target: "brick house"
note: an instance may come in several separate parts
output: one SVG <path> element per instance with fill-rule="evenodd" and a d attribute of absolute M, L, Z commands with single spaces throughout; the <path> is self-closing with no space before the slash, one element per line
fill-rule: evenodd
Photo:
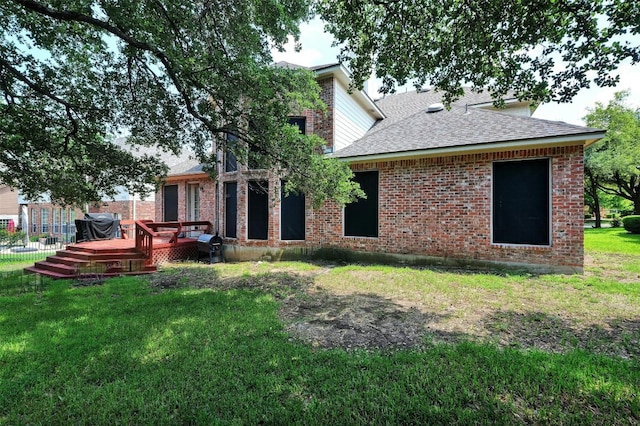
<path fill-rule="evenodd" d="M 530 117 L 533 107 L 514 98 L 505 100 L 505 109 L 495 110 L 488 94 L 468 92 L 448 110 L 440 107 L 440 94 L 427 90 L 395 94 L 373 102 L 365 92 L 348 93 L 349 72 L 338 64 L 314 68 L 328 110 L 326 115 L 311 110 L 291 119 L 305 132 L 318 134 L 326 140 L 326 154 L 347 161 L 368 198 L 342 208 L 331 201 L 314 211 L 303 196 L 280 196 L 280 182 L 269 170 L 252 170 L 221 157 L 218 181 L 210 180 L 195 160 L 174 166 L 156 198 L 156 220 L 209 220 L 224 238 L 226 259 L 274 259 L 314 255 L 352 260 L 388 261 L 412 264 L 438 264 L 531 269 L 542 272 L 581 272 L 583 267 L 583 148 L 604 136 L 604 131 Z"/>
<path fill-rule="evenodd" d="M 7 229 L 11 220 L 15 226 L 20 226 L 20 209 L 18 203 L 18 193 L 10 187 L 5 185 L 0 185 L 0 227 Z"/>
<path fill-rule="evenodd" d="M 28 214 L 28 227 L 27 232 L 30 237 L 45 234 L 57 238 L 61 241 L 69 242 L 74 241 L 76 231 L 75 220 L 84 218 L 85 212 L 92 213 L 109 213 L 122 220 L 139 219 L 154 219 L 156 203 L 154 199 L 155 194 L 151 194 L 150 199 L 140 200 L 139 196 L 123 191 L 112 200 L 106 200 L 88 205 L 83 209 L 75 207 L 63 206 L 51 203 L 48 197 L 44 196 L 38 201 L 27 200 L 22 197 L 19 198 L 20 208 L 26 206 Z"/>
<path fill-rule="evenodd" d="M 85 213 L 108 213 L 113 214 L 115 218 L 122 220 L 146 219 L 155 220 L 155 192 L 151 194 L 143 200 L 139 195 L 130 193 L 124 188 L 120 188 L 117 194 L 112 198 L 103 200 L 88 204 L 83 208 L 64 206 L 51 203 L 49 196 L 45 193 L 36 201 L 27 199 L 21 195 L 18 197 L 19 211 L 24 205 L 28 212 L 28 233 L 30 237 L 45 234 L 57 238 L 61 241 L 73 241 L 76 232 L 75 219 L 83 219 Z M 144 154 L 156 154 L 155 149 L 138 147 L 135 151 Z M 116 138 L 113 143 L 130 150 L 126 143 L 126 138 Z M 174 159 L 165 153 L 162 157 L 168 164 Z"/>

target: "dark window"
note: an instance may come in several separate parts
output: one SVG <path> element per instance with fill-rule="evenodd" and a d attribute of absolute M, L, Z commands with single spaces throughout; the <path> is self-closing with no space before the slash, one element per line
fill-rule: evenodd
<path fill-rule="evenodd" d="M 168 185 L 164 187 L 164 221 L 178 221 L 178 185 Z"/>
<path fill-rule="evenodd" d="M 550 241 L 549 231 L 550 215 L 549 160 L 545 159 L 520 161 L 496 162 L 493 166 L 493 243 L 501 243 L 543 245 L 549 245 Z"/>
<path fill-rule="evenodd" d="M 358 182 L 368 198 L 364 199 L 360 199 L 353 203 L 346 205 L 344 211 L 345 236 L 378 237 L 378 171 L 370 171 L 368 172 L 360 172 L 354 173 L 354 181 Z"/>
<path fill-rule="evenodd" d="M 224 183 L 225 209 L 225 236 L 229 238 L 237 238 L 237 183 L 233 182 L 231 183 Z"/>
<path fill-rule="evenodd" d="M 249 144 L 248 151 L 248 168 L 253 170 L 258 169 L 263 169 L 267 168 L 266 163 L 267 159 L 260 150 L 252 144 Z"/>
<path fill-rule="evenodd" d="M 225 163 L 224 172 L 230 172 L 237 171 L 237 161 L 236 157 L 234 153 L 229 151 L 231 149 L 235 149 L 237 145 L 237 141 L 238 139 L 237 135 L 232 134 L 227 132 L 227 144 L 225 152 Z"/>
<path fill-rule="evenodd" d="M 255 239 L 264 240 L 268 239 L 268 181 L 250 181 L 248 184 L 248 239 Z"/>
<path fill-rule="evenodd" d="M 280 208 L 281 212 L 281 240 L 305 240 L 305 198 L 303 194 L 289 193 L 286 197 L 284 189 L 285 183 L 282 182 L 281 204 Z"/>
<path fill-rule="evenodd" d="M 306 134 L 306 118 L 304 117 L 290 117 L 288 121 L 288 124 L 296 126 L 299 128 L 301 134 Z"/>

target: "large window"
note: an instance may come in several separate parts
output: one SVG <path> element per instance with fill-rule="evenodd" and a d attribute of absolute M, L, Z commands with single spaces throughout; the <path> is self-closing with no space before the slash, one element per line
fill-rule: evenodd
<path fill-rule="evenodd" d="M 199 189 L 199 184 L 187 184 L 187 221 L 198 221 L 200 216 L 199 215 L 200 206 Z"/>
<path fill-rule="evenodd" d="M 76 218 L 76 210 L 72 208 L 69 212 L 69 233 L 71 234 L 75 234 L 76 232 L 76 226 L 75 222 Z"/>
<path fill-rule="evenodd" d="M 550 161 L 546 159 L 498 162 L 493 164 L 493 243 L 540 245 L 550 245 Z"/>
<path fill-rule="evenodd" d="M 230 238 L 237 238 L 237 183 L 233 182 L 228 183 L 224 183 L 224 192 L 225 202 L 224 209 L 225 217 L 224 215 L 225 227 L 225 237 Z"/>
<path fill-rule="evenodd" d="M 250 181 L 248 184 L 248 215 L 247 219 L 248 223 L 248 239 L 255 239 L 264 240 L 268 239 L 268 181 Z"/>
<path fill-rule="evenodd" d="M 60 208 L 53 208 L 53 233 L 55 234 L 59 234 L 60 232 L 61 213 L 62 209 Z"/>
<path fill-rule="evenodd" d="M 67 209 L 63 210 L 63 214 L 62 221 L 63 221 L 62 228 L 62 233 L 66 235 L 67 234 L 69 233 L 69 221 L 70 215 L 69 208 L 65 208 Z"/>
<path fill-rule="evenodd" d="M 41 232 L 44 233 L 48 233 L 49 231 L 49 211 L 46 207 L 41 210 Z"/>
<path fill-rule="evenodd" d="M 290 117 L 288 120 L 288 124 L 292 125 L 297 126 L 301 134 L 306 134 L 306 118 L 304 117 Z"/>
<path fill-rule="evenodd" d="M 31 233 L 33 234 L 37 234 L 38 232 L 37 219 L 37 212 L 35 208 L 32 208 L 31 211 Z"/>
<path fill-rule="evenodd" d="M 282 186 L 280 212 L 281 211 L 280 229 L 281 235 L 281 240 L 305 240 L 305 198 L 303 194 L 289 193 L 287 196 L 284 189 L 285 183 L 283 180 Z"/>
<path fill-rule="evenodd" d="M 354 173 L 354 181 L 358 182 L 368 198 L 364 199 L 358 199 L 356 202 L 346 205 L 344 209 L 344 236 L 378 237 L 378 171 L 369 171 L 367 172 L 358 172 Z"/>
<path fill-rule="evenodd" d="M 236 148 L 238 138 L 236 134 L 227 133 L 227 144 L 224 157 L 225 157 L 224 168 L 224 172 L 232 172 L 237 171 L 237 159 L 234 153 L 230 151 Z"/>
<path fill-rule="evenodd" d="M 178 185 L 164 185 L 164 221 L 178 221 Z"/>

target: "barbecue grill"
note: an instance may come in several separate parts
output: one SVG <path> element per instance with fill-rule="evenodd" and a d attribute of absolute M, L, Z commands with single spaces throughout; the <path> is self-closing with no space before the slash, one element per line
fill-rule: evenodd
<path fill-rule="evenodd" d="M 202 234 L 198 237 L 197 244 L 199 253 L 207 253 L 209 257 L 209 262 L 214 263 L 223 262 L 222 253 L 222 245 L 223 241 L 221 237 L 216 233 L 215 235 L 209 234 Z"/>

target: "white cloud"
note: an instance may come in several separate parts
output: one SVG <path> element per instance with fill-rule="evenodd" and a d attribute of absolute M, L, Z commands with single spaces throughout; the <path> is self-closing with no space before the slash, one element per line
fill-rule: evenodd
<path fill-rule="evenodd" d="M 315 18 L 311 22 L 300 25 L 301 33 L 300 41 L 302 48 L 300 52 L 295 52 L 295 48 L 293 38 L 290 38 L 288 43 L 285 46 L 285 52 L 272 51 L 272 55 L 275 62 L 284 61 L 299 65 L 307 66 L 311 66 L 337 62 L 337 57 L 339 49 L 331 46 L 334 40 L 333 36 L 324 32 L 324 24 L 319 18 Z"/>

